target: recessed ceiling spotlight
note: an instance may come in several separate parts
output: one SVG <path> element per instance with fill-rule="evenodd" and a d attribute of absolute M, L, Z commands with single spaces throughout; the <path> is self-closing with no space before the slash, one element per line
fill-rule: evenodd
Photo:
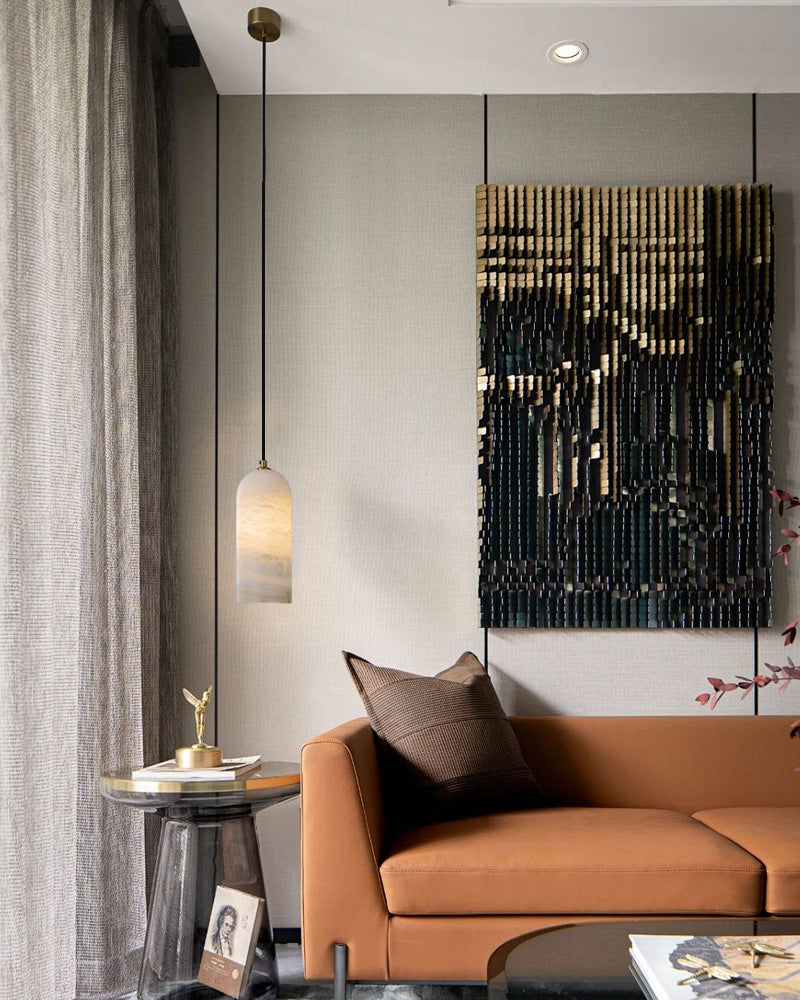
<path fill-rule="evenodd" d="M 584 42 L 575 40 L 569 40 L 556 43 L 549 48 L 547 54 L 548 60 L 555 64 L 564 65 L 571 65 L 579 63 L 585 60 L 588 56 L 589 52 L 588 47 Z"/>

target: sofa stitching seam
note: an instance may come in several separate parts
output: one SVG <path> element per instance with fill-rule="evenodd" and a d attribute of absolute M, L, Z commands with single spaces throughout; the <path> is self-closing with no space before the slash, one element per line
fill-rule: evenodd
<path fill-rule="evenodd" d="M 305 879 L 304 847 L 305 840 L 304 835 L 305 827 L 304 812 L 302 801 L 302 759 L 306 748 L 303 746 L 300 753 L 301 763 L 301 790 L 300 807 L 299 811 L 300 815 L 300 887 L 301 891 L 300 912 L 301 928 L 307 927 L 306 914 Z M 307 936 L 301 931 L 301 957 L 305 968 L 306 962 L 307 946 Z"/>
<path fill-rule="evenodd" d="M 760 875 L 764 873 L 764 868 L 754 869 L 696 867 L 688 868 L 647 868 L 623 869 L 619 868 L 604 870 L 594 868 L 570 869 L 536 868 L 390 868 L 381 866 L 381 873 L 391 875 L 418 874 L 440 874 L 444 875 L 459 874 L 540 874 L 557 875 L 596 874 L 603 875 L 685 873 L 698 874 L 715 872 Z"/>
<path fill-rule="evenodd" d="M 701 912 L 694 909 L 671 909 L 667 916 L 678 914 L 691 914 L 700 919 L 706 916 L 730 915 L 759 918 L 761 914 L 749 909 L 740 910 L 725 908 L 717 910 L 705 910 Z M 414 911 L 391 913 L 390 920 L 396 917 L 443 916 L 470 916 L 474 914 L 454 914 L 447 911 L 431 911 L 416 909 Z M 663 911 L 659 909 L 651 910 L 627 910 L 618 914 L 610 914 L 606 911 L 580 914 L 579 917 L 612 916 L 663 915 Z M 520 911 L 484 914 L 490 917 L 513 916 L 561 916 L 562 914 L 554 913 L 538 914 L 520 910 Z M 575 916 L 567 913 L 562 916 Z"/>

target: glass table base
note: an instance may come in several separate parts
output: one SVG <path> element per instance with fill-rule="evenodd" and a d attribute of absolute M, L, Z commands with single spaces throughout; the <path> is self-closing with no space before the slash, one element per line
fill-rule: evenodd
<path fill-rule="evenodd" d="M 138 991 L 139 1000 L 215 1000 L 222 995 L 216 990 L 196 981 L 217 886 L 223 885 L 266 899 L 253 817 L 249 806 L 225 809 L 210 807 L 170 808 L 163 820 Z M 240 1000 L 276 1000 L 279 985 L 274 943 L 266 905 L 251 970 L 240 994 Z"/>

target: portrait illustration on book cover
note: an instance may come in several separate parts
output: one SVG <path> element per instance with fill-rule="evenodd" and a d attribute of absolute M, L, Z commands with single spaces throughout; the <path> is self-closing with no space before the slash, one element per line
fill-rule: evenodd
<path fill-rule="evenodd" d="M 233 958 L 233 952 L 235 937 L 235 930 L 238 917 L 236 909 L 229 904 L 221 907 L 218 912 L 214 923 L 215 929 L 211 939 L 211 949 L 216 954 L 228 958 Z"/>

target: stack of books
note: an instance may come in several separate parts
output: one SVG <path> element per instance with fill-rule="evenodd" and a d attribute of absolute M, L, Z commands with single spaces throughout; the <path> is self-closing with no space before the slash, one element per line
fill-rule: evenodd
<path fill-rule="evenodd" d="M 220 765 L 214 767 L 193 769 L 178 768 L 175 758 L 132 771 L 132 780 L 189 781 L 215 781 L 236 780 L 258 769 L 261 763 L 261 755 L 224 759 Z"/>

